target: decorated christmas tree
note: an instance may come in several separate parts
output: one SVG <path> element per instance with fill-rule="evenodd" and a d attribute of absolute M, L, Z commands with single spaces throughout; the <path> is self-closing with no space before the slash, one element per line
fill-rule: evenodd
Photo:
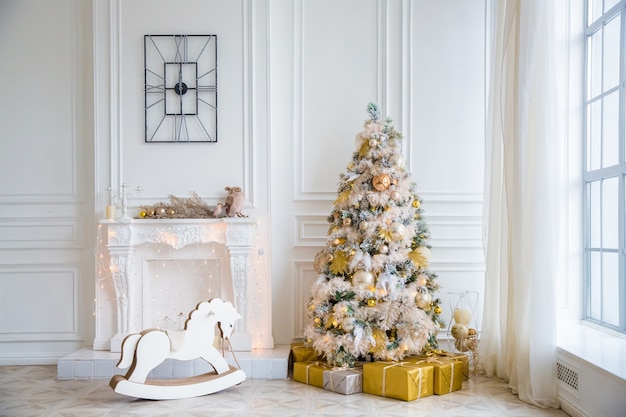
<path fill-rule="evenodd" d="M 338 194 L 328 219 L 329 225 L 327 244 L 315 257 L 315 269 L 320 274 L 312 289 L 312 296 L 307 307 L 311 321 L 305 329 L 305 340 L 333 366 L 353 366 L 356 360 L 367 358 L 378 360 L 400 360 L 406 356 L 437 348 L 436 335 L 442 324 L 439 317 L 441 313 L 440 300 L 433 295 L 438 289 L 436 275 L 428 270 L 430 252 L 428 227 L 422 216 L 421 200 L 416 192 L 416 187 L 405 167 L 405 161 L 401 151 L 401 135 L 395 128 L 390 119 L 381 120 L 379 108 L 374 104 L 368 104 L 369 117 L 364 124 L 364 130 L 356 136 L 356 149 L 345 173 L 340 175 Z"/>

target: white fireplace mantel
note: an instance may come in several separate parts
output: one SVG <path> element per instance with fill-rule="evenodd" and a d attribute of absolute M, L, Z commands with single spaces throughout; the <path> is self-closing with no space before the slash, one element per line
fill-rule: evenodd
<path fill-rule="evenodd" d="M 119 352 L 124 337 L 131 333 L 143 331 L 143 300 L 142 291 L 144 278 L 141 269 L 136 267 L 136 252 L 139 245 L 152 244 L 165 244 L 177 250 L 190 245 L 198 245 L 216 243 L 225 245 L 230 267 L 230 277 L 232 285 L 233 304 L 242 317 L 231 338 L 233 349 L 239 351 L 251 351 L 252 341 L 248 324 L 248 312 L 253 311 L 253 306 L 248 304 L 255 301 L 246 296 L 249 283 L 249 256 L 256 239 L 256 222 L 248 218 L 223 218 L 221 219 L 131 219 L 123 221 L 109 220 L 102 220 L 101 224 L 107 227 L 107 248 L 110 261 L 110 271 L 115 291 L 117 314 L 117 326 L 116 333 L 111 340 L 110 346 L 111 352 Z"/>

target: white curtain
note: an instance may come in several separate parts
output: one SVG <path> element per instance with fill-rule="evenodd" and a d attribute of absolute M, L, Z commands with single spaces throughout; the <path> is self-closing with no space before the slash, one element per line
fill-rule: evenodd
<path fill-rule="evenodd" d="M 481 363 L 486 373 L 506 379 L 511 389 L 525 402 L 542 407 L 558 407 L 556 368 L 556 280 L 558 229 L 556 189 L 558 169 L 555 148 L 557 144 L 554 90 L 554 69 L 553 2 L 544 0 L 492 0 L 490 4 L 492 21 L 492 35 L 486 151 L 485 192 L 486 282 L 480 350 Z"/>

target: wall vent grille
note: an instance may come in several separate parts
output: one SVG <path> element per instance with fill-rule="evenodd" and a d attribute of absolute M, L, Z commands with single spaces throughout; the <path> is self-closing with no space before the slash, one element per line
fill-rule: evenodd
<path fill-rule="evenodd" d="M 557 361 L 557 374 L 558 380 L 575 390 L 578 391 L 579 379 L 579 375 L 577 371 Z"/>

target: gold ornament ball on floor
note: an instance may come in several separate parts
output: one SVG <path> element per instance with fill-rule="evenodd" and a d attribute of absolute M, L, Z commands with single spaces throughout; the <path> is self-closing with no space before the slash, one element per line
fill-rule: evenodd
<path fill-rule="evenodd" d="M 364 287 L 369 286 L 374 284 L 374 276 L 372 272 L 363 270 L 357 270 L 352 277 L 352 285 L 358 287 Z"/>
<path fill-rule="evenodd" d="M 473 336 L 477 335 L 477 333 L 476 329 L 472 328 L 469 328 L 468 331 L 468 336 Z"/>
<path fill-rule="evenodd" d="M 453 317 L 455 322 L 458 323 L 465 324 L 469 324 L 472 319 L 472 314 L 470 310 L 469 309 L 461 308 L 457 308 L 454 313 Z"/>

